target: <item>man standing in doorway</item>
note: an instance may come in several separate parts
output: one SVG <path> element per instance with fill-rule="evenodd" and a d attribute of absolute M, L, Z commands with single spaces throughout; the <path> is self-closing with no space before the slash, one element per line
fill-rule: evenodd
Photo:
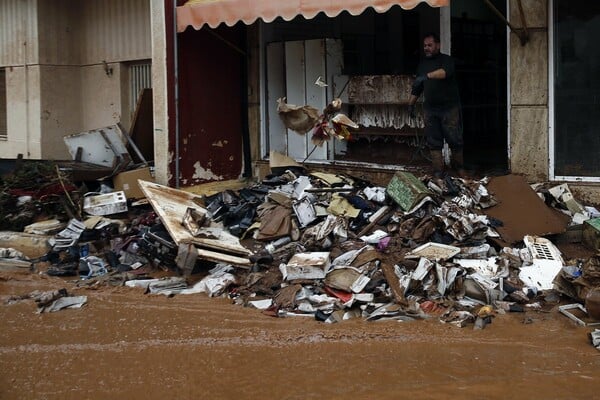
<path fill-rule="evenodd" d="M 423 47 L 425 58 L 421 60 L 417 69 L 417 75 L 413 84 L 409 101 L 409 112 L 412 119 L 415 115 L 414 106 L 419 96 L 424 92 L 424 110 L 425 132 L 431 155 L 433 172 L 437 175 L 442 175 L 444 168 L 444 162 L 442 154 L 442 149 L 445 139 L 451 150 L 451 158 L 452 166 L 461 176 L 463 172 L 463 134 L 461 110 L 458 86 L 456 81 L 454 60 L 448 55 L 440 53 L 440 40 L 438 35 L 434 33 L 427 33 L 423 39 Z"/>

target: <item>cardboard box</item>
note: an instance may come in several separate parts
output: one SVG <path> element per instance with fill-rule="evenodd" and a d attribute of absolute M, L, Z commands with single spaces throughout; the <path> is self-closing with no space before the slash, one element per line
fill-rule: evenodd
<path fill-rule="evenodd" d="M 122 172 L 113 177 L 113 184 L 116 191 L 123 191 L 128 199 L 139 199 L 145 197 L 138 184 L 138 179 L 153 182 L 155 181 L 151 174 L 149 167 Z"/>

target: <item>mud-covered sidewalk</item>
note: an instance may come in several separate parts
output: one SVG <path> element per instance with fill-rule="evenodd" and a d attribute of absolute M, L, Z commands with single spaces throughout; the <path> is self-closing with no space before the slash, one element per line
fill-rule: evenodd
<path fill-rule="evenodd" d="M 360 178 L 305 169 L 286 160 L 284 167 L 272 166 L 273 174 L 258 182 L 201 195 L 137 178 L 141 170 L 127 171 L 139 193 L 119 191 L 118 181 L 78 181 L 51 164 L 30 164 L 4 177 L 0 212 L 0 316 L 4 322 L 0 343 L 0 398 L 145 398 L 250 398 L 495 398 L 541 396 L 548 398 L 592 398 L 598 389 L 600 297 L 600 210 L 576 202 L 567 185 L 529 184 L 519 175 L 478 178 L 447 174 L 440 176 L 397 171 L 389 182 L 377 185 Z"/>
<path fill-rule="evenodd" d="M 350 320 L 340 324 L 319 324 L 299 318 L 272 318 L 255 309 L 233 305 L 230 300 L 196 296 L 145 296 L 135 289 L 103 287 L 97 290 L 77 289 L 73 293 L 88 295 L 89 301 L 85 308 L 63 312 L 36 314 L 31 301 L 0 307 L 3 329 L 0 339 L 0 399 L 103 399 L 110 398 L 149 399 L 180 398 L 241 399 L 278 398 L 286 399 L 357 398 L 383 399 L 414 398 L 425 399 L 504 398 L 593 399 L 599 390 L 600 355 L 590 344 L 585 334 L 590 328 L 579 327 L 559 313 L 532 311 L 499 315 L 486 330 L 463 329 L 431 319 L 411 322 Z M 25 292 L 63 288 L 64 279 L 20 273 L 3 273 L 0 277 L 0 295 L 2 299 Z"/>

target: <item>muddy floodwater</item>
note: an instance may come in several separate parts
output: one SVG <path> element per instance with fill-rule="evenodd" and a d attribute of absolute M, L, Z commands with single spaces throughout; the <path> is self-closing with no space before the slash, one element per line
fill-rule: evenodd
<path fill-rule="evenodd" d="M 310 318 L 275 318 L 264 315 L 258 310 L 234 305 L 227 299 L 211 299 L 203 294 L 174 296 L 144 295 L 140 289 L 121 288 L 74 289 L 72 284 L 59 278 L 19 273 L 2 273 L 0 279 L 2 333 L 0 337 L 0 399 L 390 399 L 597 399 L 600 392 L 600 353 L 588 341 L 587 334 L 593 328 L 579 327 L 556 311 L 515 313 L 497 316 L 484 330 L 473 330 L 473 325 L 462 328 L 440 323 L 436 317 L 425 321 L 405 322 L 351 320 L 337 324 L 322 324 Z M 63 287 L 74 294 L 88 296 L 88 304 L 80 309 L 38 315 L 32 299 L 11 305 L 4 304 L 8 296 Z"/>

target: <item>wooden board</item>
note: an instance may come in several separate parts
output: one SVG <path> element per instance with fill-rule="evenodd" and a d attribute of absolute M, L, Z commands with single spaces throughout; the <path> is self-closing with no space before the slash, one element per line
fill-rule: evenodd
<path fill-rule="evenodd" d="M 154 131 L 153 122 L 153 112 L 152 89 L 147 88 L 142 90 L 142 92 L 138 99 L 130 130 L 130 136 L 133 141 L 142 154 L 146 161 L 154 160 L 154 140 L 153 135 Z M 137 158 L 135 151 L 130 152 Z M 140 162 L 143 160 L 137 160 Z"/>

